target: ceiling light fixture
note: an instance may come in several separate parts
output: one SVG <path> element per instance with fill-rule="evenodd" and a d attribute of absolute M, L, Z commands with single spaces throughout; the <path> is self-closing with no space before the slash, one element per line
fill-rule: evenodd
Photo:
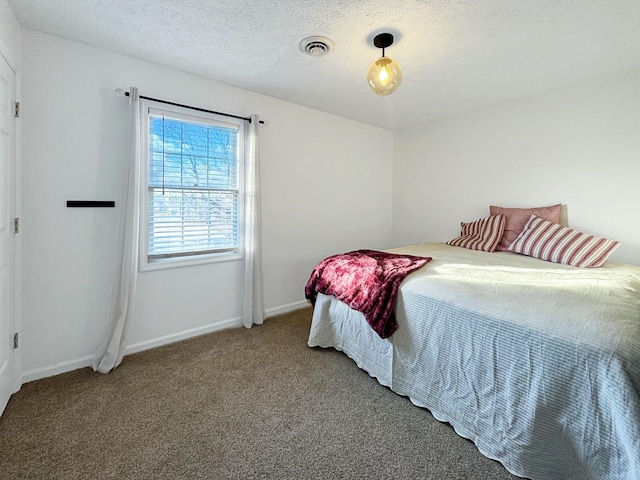
<path fill-rule="evenodd" d="M 385 49 L 393 44 L 393 35 L 390 33 L 382 33 L 375 36 L 373 42 L 376 47 L 382 49 L 382 56 L 372 63 L 367 72 L 367 81 L 369 86 L 374 93 L 384 96 L 391 94 L 397 89 L 402 80 L 402 71 L 398 63 L 389 57 L 385 57 Z"/>

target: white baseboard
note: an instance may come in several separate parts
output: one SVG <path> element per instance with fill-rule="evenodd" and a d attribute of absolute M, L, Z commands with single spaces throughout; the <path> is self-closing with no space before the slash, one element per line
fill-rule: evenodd
<path fill-rule="evenodd" d="M 278 315 L 287 313 L 310 306 L 309 302 L 305 300 L 304 301 L 300 301 L 272 308 L 265 310 L 265 314 L 266 318 Z"/>
<path fill-rule="evenodd" d="M 221 330 L 243 326 L 242 318 L 235 318 L 199 327 L 168 335 L 145 341 L 132 344 L 126 347 L 125 355 L 136 353 L 153 348 L 206 334 Z"/>
<path fill-rule="evenodd" d="M 72 360 L 61 362 L 55 364 L 37 368 L 22 373 L 21 378 L 21 382 L 24 384 L 36 380 L 56 375 L 91 366 L 93 362 L 94 356 L 87 356 Z"/>
<path fill-rule="evenodd" d="M 226 329 L 239 327 L 243 325 L 242 318 L 235 318 L 183 331 L 128 345 L 125 350 L 125 355 L 129 355 L 153 348 L 198 336 Z M 21 377 L 21 384 L 91 366 L 94 358 L 93 356 L 88 356 L 33 369 L 22 373 Z M 308 306 L 308 301 L 300 301 L 268 309 L 265 312 L 266 318 L 294 311 Z"/>

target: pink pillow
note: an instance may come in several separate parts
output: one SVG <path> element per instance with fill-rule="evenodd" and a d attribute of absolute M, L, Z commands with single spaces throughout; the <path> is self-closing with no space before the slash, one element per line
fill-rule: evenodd
<path fill-rule="evenodd" d="M 559 223 L 562 204 L 558 204 L 549 207 L 527 208 L 508 208 L 497 206 L 490 206 L 490 214 L 495 215 L 504 214 L 506 217 L 506 224 L 504 234 L 496 249 L 498 251 L 508 251 L 509 246 L 523 229 L 532 214 L 533 215 L 553 223 Z"/>
<path fill-rule="evenodd" d="M 549 261 L 579 267 L 598 267 L 602 265 L 613 251 L 619 246 L 620 242 L 614 241 L 588 234 L 544 220 L 532 215 L 522 231 L 513 243 L 509 247 L 509 251 L 522 254 Z"/>
<path fill-rule="evenodd" d="M 493 252 L 498 244 L 503 235 L 506 222 L 505 215 L 497 215 L 478 220 L 471 223 L 465 223 L 461 222 L 461 236 L 446 242 L 448 245 L 464 247 L 469 249 Z"/>

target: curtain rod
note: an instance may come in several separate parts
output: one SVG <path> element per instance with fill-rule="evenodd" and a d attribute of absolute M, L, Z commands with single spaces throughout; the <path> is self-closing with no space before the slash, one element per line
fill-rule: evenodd
<path fill-rule="evenodd" d="M 190 109 L 202 112 L 209 113 L 244 120 L 251 123 L 251 118 L 211 110 L 173 102 L 156 98 L 139 95 L 139 98 L 158 102 L 166 104 Z M 122 95 L 126 96 L 130 96 L 130 92 L 126 91 L 122 89 L 116 89 L 116 93 Z M 265 121 L 259 119 L 258 123 L 264 125 Z"/>

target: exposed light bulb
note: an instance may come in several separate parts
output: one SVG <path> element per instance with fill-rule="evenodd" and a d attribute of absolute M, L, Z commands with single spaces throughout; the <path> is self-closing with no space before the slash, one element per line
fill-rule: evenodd
<path fill-rule="evenodd" d="M 383 85 L 386 84 L 389 79 L 389 74 L 386 67 L 383 67 L 380 71 L 378 75 L 379 80 Z"/>
<path fill-rule="evenodd" d="M 367 74 L 367 79 L 370 89 L 376 94 L 384 96 L 391 94 L 398 88 L 402 80 L 402 71 L 398 63 L 389 57 L 379 57 L 369 68 Z"/>

